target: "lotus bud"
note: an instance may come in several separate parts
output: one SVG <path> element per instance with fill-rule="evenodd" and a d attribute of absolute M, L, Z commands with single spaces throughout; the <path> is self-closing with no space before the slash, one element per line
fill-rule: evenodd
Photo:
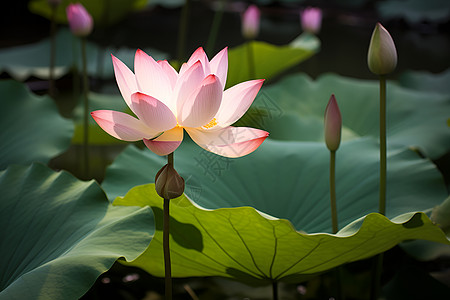
<path fill-rule="evenodd" d="M 308 32 L 315 34 L 319 33 L 320 29 L 321 29 L 322 17 L 322 10 L 319 8 L 311 7 L 307 7 L 309 8 L 304 9 L 300 14 L 301 23 L 303 31 Z"/>
<path fill-rule="evenodd" d="M 162 168 L 160 169 L 156 175 L 155 180 L 155 188 L 159 196 L 165 199 L 173 199 L 178 197 L 182 195 L 184 191 L 185 185 L 184 179 L 180 176 L 174 168 L 172 164 L 167 164 Z"/>
<path fill-rule="evenodd" d="M 327 147 L 330 151 L 336 151 L 339 147 L 341 139 L 341 135 L 342 121 L 340 110 L 337 103 L 335 96 L 332 94 L 328 103 L 325 110 L 324 123 L 324 130 L 325 140 Z"/>
<path fill-rule="evenodd" d="M 244 13 L 242 19 L 242 32 L 243 36 L 247 39 L 255 39 L 259 32 L 260 20 L 260 11 L 256 5 L 250 5 Z"/>
<path fill-rule="evenodd" d="M 396 67 L 397 63 L 397 53 L 395 45 L 393 40 L 388 31 L 378 22 L 373 32 L 370 43 L 368 53 L 368 66 L 371 72 L 378 75 L 385 75 L 390 73 L 394 71 Z"/>
<path fill-rule="evenodd" d="M 87 11 L 81 3 L 77 3 L 75 4 L 69 4 L 66 9 L 67 16 L 70 28 L 73 34 L 80 37 L 84 37 L 88 35 L 92 32 L 93 26 L 93 19 L 91 15 Z"/>

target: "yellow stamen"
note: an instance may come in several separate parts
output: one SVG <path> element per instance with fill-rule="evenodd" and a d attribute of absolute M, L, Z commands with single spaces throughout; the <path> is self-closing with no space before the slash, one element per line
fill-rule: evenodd
<path fill-rule="evenodd" d="M 209 129 L 217 125 L 218 124 L 216 118 L 213 118 L 209 123 L 203 126 L 205 129 Z"/>

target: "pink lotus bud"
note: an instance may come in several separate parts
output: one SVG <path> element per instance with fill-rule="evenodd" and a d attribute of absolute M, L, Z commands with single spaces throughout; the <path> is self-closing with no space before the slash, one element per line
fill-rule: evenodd
<path fill-rule="evenodd" d="M 242 32 L 243 36 L 247 39 L 255 39 L 259 32 L 260 16 L 260 12 L 257 6 L 255 5 L 250 5 L 244 13 L 242 19 Z"/>
<path fill-rule="evenodd" d="M 327 146 L 330 151 L 336 151 L 339 147 L 341 139 L 341 135 L 342 121 L 340 110 L 337 103 L 335 96 L 332 94 L 325 110 L 324 122 L 325 136 L 325 141 Z"/>
<path fill-rule="evenodd" d="M 180 176 L 174 168 L 172 164 L 167 164 L 162 168 L 160 169 L 156 175 L 155 180 L 155 189 L 159 196 L 165 199 L 173 199 L 178 197 L 182 195 L 184 191 L 185 185 L 184 179 Z"/>
<path fill-rule="evenodd" d="M 373 32 L 370 43 L 368 53 L 368 66 L 371 72 L 378 75 L 385 75 L 390 73 L 394 71 L 396 67 L 397 63 L 397 53 L 395 45 L 392 38 L 387 30 L 378 22 Z"/>
<path fill-rule="evenodd" d="M 300 15 L 301 23 L 303 31 L 308 32 L 315 34 L 319 33 L 320 29 L 321 29 L 322 17 L 322 10 L 319 8 L 309 7 L 305 9 L 300 13 Z"/>
<path fill-rule="evenodd" d="M 93 26 L 93 21 L 92 17 L 83 6 L 81 3 L 77 3 L 75 4 L 69 4 L 66 9 L 67 16 L 70 28 L 73 34 L 80 37 L 84 37 L 88 35 L 92 32 Z"/>

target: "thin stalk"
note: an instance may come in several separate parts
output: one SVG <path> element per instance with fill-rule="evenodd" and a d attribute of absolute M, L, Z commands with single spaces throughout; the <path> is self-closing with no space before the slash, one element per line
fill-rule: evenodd
<path fill-rule="evenodd" d="M 57 6 L 55 5 L 51 5 L 51 18 L 50 39 L 50 52 L 49 73 L 49 95 L 54 98 L 56 93 L 54 74 L 55 63 L 56 49 L 56 43 L 55 39 L 56 29 L 56 16 Z"/>
<path fill-rule="evenodd" d="M 380 83 L 380 176 L 379 199 L 379 213 L 385 215 L 386 211 L 386 182 L 387 166 L 386 153 L 387 149 L 386 126 L 386 79 L 384 75 L 380 75 L 379 79 Z M 371 300 L 375 300 L 379 297 L 381 289 L 381 278 L 383 266 L 383 253 L 379 253 L 374 259 L 374 262 L 372 270 Z"/>
<path fill-rule="evenodd" d="M 216 40 L 220 26 L 223 14 L 224 4 L 225 6 L 225 1 L 223 0 L 218 2 L 218 8 L 214 15 L 213 21 L 211 27 L 211 31 L 210 31 L 207 43 L 206 52 L 211 54 L 214 50 L 214 48 Z"/>
<path fill-rule="evenodd" d="M 335 173 L 336 155 L 336 151 L 330 151 L 330 178 L 329 176 L 330 184 L 330 198 L 331 212 L 332 226 L 333 234 L 336 234 L 338 231 L 338 227 L 337 208 L 336 201 L 335 180 Z"/>
<path fill-rule="evenodd" d="M 170 235 L 170 213 L 169 209 L 170 205 L 170 199 L 164 199 L 163 214 L 163 247 L 164 255 L 165 277 L 165 300 L 172 300 L 172 285 L 171 270 L 170 247 L 170 241 L 169 243 Z M 173 152 L 168 155 L 168 164 L 171 164 L 173 167 L 174 161 L 173 156 Z"/>
<path fill-rule="evenodd" d="M 336 151 L 330 151 L 330 173 L 329 177 L 330 189 L 330 205 L 331 209 L 332 229 L 334 235 L 338 232 L 338 223 L 336 197 L 335 171 L 336 167 Z M 334 273 L 336 281 L 336 292 L 338 300 L 344 300 L 345 298 L 342 287 L 342 270 L 341 266 L 335 267 Z"/>
<path fill-rule="evenodd" d="M 273 300 L 278 300 L 278 283 L 277 281 L 273 281 L 272 286 L 273 296 Z"/>
<path fill-rule="evenodd" d="M 186 1 L 183 7 L 181 14 L 180 22 L 178 40 L 178 45 L 177 50 L 178 48 L 177 58 L 179 62 L 182 62 L 184 58 L 187 37 L 188 21 L 191 0 L 186 0 Z"/>
<path fill-rule="evenodd" d="M 386 211 L 386 168 L 387 170 L 386 153 L 387 144 L 386 137 L 386 79 L 384 75 L 380 75 L 379 82 L 380 80 L 380 170 L 379 205 L 379 213 L 385 215 Z"/>
<path fill-rule="evenodd" d="M 89 118 L 88 120 L 89 112 L 89 101 L 88 99 L 89 87 L 87 71 L 86 43 L 85 37 L 81 38 L 82 58 L 82 66 L 83 88 L 83 104 L 84 108 L 83 125 L 83 132 L 84 130 L 83 139 L 83 157 L 84 175 L 87 179 L 89 175 L 89 152 L 88 143 L 89 139 L 88 132 Z"/>
<path fill-rule="evenodd" d="M 249 72 L 249 77 L 250 79 L 254 79 L 255 77 L 255 70 L 254 57 L 254 53 L 252 45 L 252 41 L 248 40 L 250 41 L 247 41 L 247 57 Z"/>

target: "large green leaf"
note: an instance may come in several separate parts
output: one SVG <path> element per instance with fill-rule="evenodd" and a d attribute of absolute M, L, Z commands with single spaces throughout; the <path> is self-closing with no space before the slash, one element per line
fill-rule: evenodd
<path fill-rule="evenodd" d="M 55 172 L 40 164 L 35 164 L 29 167 L 12 166 L 0 173 L 0 189 L 2 193 L 0 204 L 0 254 L 2 258 L 0 269 L 0 299 L 79 299 L 94 283 L 97 277 L 110 268 L 118 258 L 123 257 L 128 261 L 133 260 L 145 250 L 151 239 L 153 230 L 152 215 L 148 208 L 141 209 L 120 207 L 112 207 L 109 203 L 100 187 L 94 181 L 82 182 L 65 172 Z"/>
<path fill-rule="evenodd" d="M 126 1 L 120 0 L 98 0 L 94 1 L 88 0 L 78 0 L 77 2 L 81 3 L 91 15 L 94 20 L 94 26 L 106 26 L 111 25 L 125 18 L 129 14 L 135 10 L 145 7 L 147 3 L 147 0 L 130 0 Z M 47 0 L 34 0 L 29 3 L 30 11 L 50 19 L 52 12 Z M 74 1 L 71 0 L 62 0 L 60 5 L 57 8 L 56 21 L 60 23 L 67 23 L 66 7 Z"/>
<path fill-rule="evenodd" d="M 36 43 L 7 48 L 0 50 L 0 71 L 6 72 L 16 80 L 23 81 L 31 76 L 43 79 L 49 79 L 50 51 L 50 39 L 46 38 Z M 111 54 L 113 54 L 129 66 L 133 67 L 134 56 L 136 49 L 107 47 L 102 48 L 92 43 L 86 42 L 87 67 L 89 75 L 102 78 L 111 78 L 114 76 L 111 58 Z M 67 73 L 75 66 L 81 71 L 81 44 L 78 38 L 74 37 L 66 27 L 58 31 L 55 37 L 56 41 L 55 74 L 55 78 L 59 78 Z M 166 54 L 153 49 L 146 49 L 144 50 L 156 59 L 166 58 Z"/>
<path fill-rule="evenodd" d="M 409 71 L 402 73 L 399 79 L 399 83 L 403 86 L 408 88 L 417 90 L 430 92 L 435 93 L 443 93 L 450 94 L 450 85 L 448 84 L 450 81 L 450 68 L 445 71 L 441 73 L 436 74 L 428 72 L 422 71 Z"/>
<path fill-rule="evenodd" d="M 324 111 L 331 94 L 335 95 L 342 113 L 343 125 L 343 139 L 348 140 L 356 137 L 369 136 L 377 137 L 379 130 L 378 124 L 379 100 L 379 85 L 377 81 L 353 79 L 331 74 L 322 75 L 315 81 L 304 74 L 297 74 L 286 77 L 276 84 L 263 88 L 252 106 L 264 111 L 265 107 L 259 103 L 270 103 L 273 111 L 252 125 L 262 127 L 271 133 L 271 138 L 285 140 L 323 141 L 323 119 Z M 401 145 L 417 147 L 428 156 L 434 159 L 444 154 L 450 150 L 450 132 L 446 125 L 450 109 L 450 94 L 444 94 L 424 92 L 401 87 L 392 82 L 388 82 L 387 91 L 387 123 L 388 145 Z"/>
<path fill-rule="evenodd" d="M 318 51 L 320 47 L 320 42 L 316 36 L 304 33 L 298 37 L 288 45 L 278 46 L 260 41 L 252 41 L 237 47 L 230 49 L 229 54 L 229 68 L 227 82 L 227 86 L 231 86 L 244 81 L 252 79 L 270 79 L 282 72 L 308 58 Z M 253 78 L 251 76 L 249 64 L 250 60 L 254 63 Z M 249 55 L 249 50 L 254 54 Z"/>
<path fill-rule="evenodd" d="M 430 0 L 426 1 L 420 0 L 392 0 L 388 1 L 383 1 L 376 3 L 377 10 L 384 19 L 402 18 L 411 23 L 419 23 L 424 21 L 435 22 L 443 22 L 447 21 L 450 14 L 450 7 L 447 0 Z"/>
<path fill-rule="evenodd" d="M 172 273 L 174 277 L 201 276 L 222 276 L 253 284 L 266 284 L 274 281 L 302 281 L 318 273 L 348 262 L 366 258 L 389 249 L 398 243 L 406 240 L 419 238 L 450 244 L 443 232 L 422 213 L 409 213 L 395 218 L 392 222 L 382 215 L 373 213 L 350 224 L 335 235 L 321 233 L 311 234 L 297 232 L 289 221 L 276 219 L 259 213 L 254 208 L 248 207 L 208 210 L 193 204 L 185 196 L 171 200 L 171 253 Z M 129 265 L 140 267 L 157 276 L 164 276 L 162 240 L 162 201 L 156 193 L 154 184 L 134 187 L 124 198 L 116 198 L 115 205 L 126 205 L 151 206 L 154 211 L 156 219 L 156 231 L 155 236 L 146 252 Z"/>
<path fill-rule="evenodd" d="M 331 232 L 328 185 L 329 153 L 324 144 L 266 140 L 254 153 L 239 159 L 228 159 L 207 152 L 196 145 L 185 141 L 175 153 L 175 169 L 186 179 L 186 193 L 196 204 L 209 209 L 228 207 L 251 206 L 269 215 L 290 220 L 297 230 L 309 232 Z M 378 144 L 373 139 L 359 139 L 344 143 L 337 153 L 337 191 L 339 222 L 340 228 L 360 217 L 378 210 L 378 181 L 379 155 Z M 409 211 L 427 211 L 439 204 L 448 196 L 442 177 L 434 165 L 427 160 L 419 158 L 415 152 L 402 148 L 388 151 L 387 217 L 392 218 Z M 131 145 L 125 149 L 107 170 L 103 186 L 110 200 L 123 195 L 134 186 L 154 182 L 155 173 L 165 164 L 164 158 L 155 155 L 147 149 L 140 150 Z"/>
<path fill-rule="evenodd" d="M 2 106 L 0 113 L 0 122 L 2 129 L 0 133 L 0 138 L 1 142 L 0 147 L 0 169 L 6 168 L 9 164 L 18 163 L 29 163 L 34 161 L 38 161 L 46 163 L 51 158 L 63 152 L 70 144 L 70 140 L 73 133 L 73 122 L 65 119 L 60 116 L 56 107 L 51 98 L 44 96 L 37 96 L 31 93 L 23 84 L 10 80 L 0 81 L 0 91 Z"/>

